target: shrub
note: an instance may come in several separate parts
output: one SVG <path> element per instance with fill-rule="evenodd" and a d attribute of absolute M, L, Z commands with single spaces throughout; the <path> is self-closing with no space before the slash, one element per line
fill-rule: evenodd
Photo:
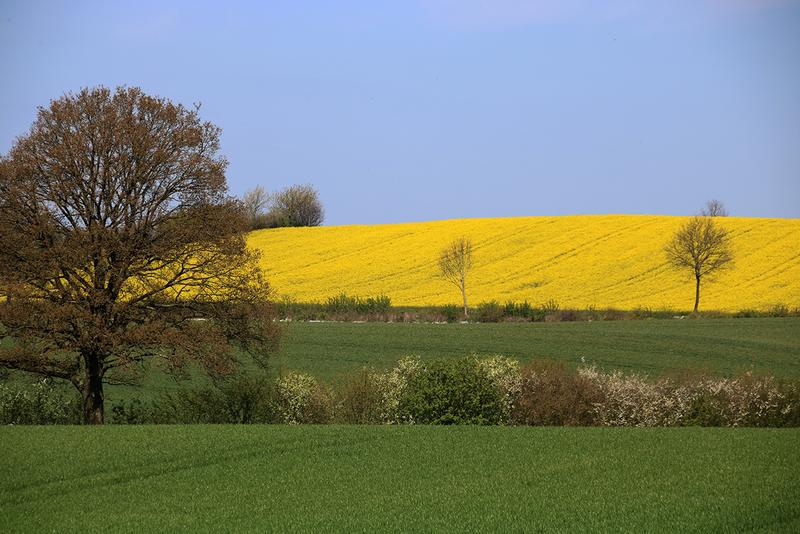
<path fill-rule="evenodd" d="M 596 424 L 595 405 L 603 399 L 603 393 L 600 387 L 591 380 L 565 368 L 564 363 L 548 361 L 538 361 L 527 365 L 522 371 L 520 389 L 517 400 L 514 405 L 512 418 L 515 423 L 529 425 L 547 425 L 586 426 Z"/>
<path fill-rule="evenodd" d="M 489 378 L 498 390 L 503 401 L 503 420 L 506 421 L 510 418 L 515 404 L 518 400 L 521 392 L 522 384 L 519 361 L 499 355 L 495 355 L 477 360 L 479 370 Z"/>
<path fill-rule="evenodd" d="M 664 378 L 653 381 L 638 375 L 624 375 L 620 372 L 602 373 L 593 368 L 579 369 L 579 374 L 598 385 L 603 392 L 602 401 L 595 404 L 595 412 L 598 424 L 609 426 L 683 426 L 690 425 L 713 426 L 760 426 L 783 427 L 800 425 L 800 394 L 796 384 L 779 382 L 772 377 L 757 377 L 749 373 L 733 378 L 697 377 L 679 382 Z"/>
<path fill-rule="evenodd" d="M 456 305 L 446 305 L 441 308 L 442 314 L 447 322 L 451 323 L 455 322 L 460 321 L 463 315 L 463 310 Z"/>
<path fill-rule="evenodd" d="M 400 404 L 401 400 L 407 392 L 409 384 L 424 368 L 420 358 L 417 356 L 409 356 L 400 359 L 395 367 L 389 371 L 377 376 L 383 393 L 382 408 L 383 412 L 380 417 L 384 422 L 391 423 L 399 423 L 408 422 L 404 415 L 400 413 Z"/>
<path fill-rule="evenodd" d="M 278 380 L 276 384 L 277 404 L 282 423 L 299 424 L 310 423 L 317 424 L 330 422 L 333 416 L 333 403 L 329 391 L 313 377 L 306 374 L 292 372 Z"/>
<path fill-rule="evenodd" d="M 489 301 L 487 302 L 483 302 L 478 305 L 475 316 L 475 319 L 480 322 L 498 322 L 502 320 L 504 315 L 504 308 L 496 301 Z"/>
<path fill-rule="evenodd" d="M 238 374 L 207 387 L 196 389 L 184 389 L 177 392 L 163 395 L 159 398 L 148 403 L 143 402 L 139 399 L 117 402 L 111 408 L 113 423 L 125 424 L 246 424 L 279 422 L 280 418 L 276 410 L 275 394 L 275 381 L 266 376 Z"/>
<path fill-rule="evenodd" d="M 278 226 L 298 227 L 303 226 L 320 226 L 324 219 L 324 210 L 317 191 L 312 185 L 293 185 L 272 195 L 268 214 L 269 222 Z"/>
<path fill-rule="evenodd" d="M 391 299 L 385 295 L 363 298 L 356 296 L 351 296 L 344 293 L 328 298 L 324 306 L 325 312 L 336 314 L 383 314 L 391 311 Z"/>
<path fill-rule="evenodd" d="M 79 424 L 82 419 L 81 401 L 77 393 L 70 394 L 56 387 L 51 379 L 45 378 L 37 381 L 28 388 L 18 387 L 9 387 L 0 383 L 0 424 Z"/>
<path fill-rule="evenodd" d="M 386 382 L 380 375 L 368 369 L 362 369 L 358 373 L 348 376 L 340 386 L 336 414 L 336 420 L 343 423 L 354 424 L 377 424 L 386 422 L 385 386 Z"/>
<path fill-rule="evenodd" d="M 475 357 L 435 361 L 428 364 L 412 375 L 399 401 L 398 414 L 401 420 L 412 423 L 427 424 L 499 424 L 503 422 L 505 406 L 504 400 L 495 384 L 479 367 Z"/>
<path fill-rule="evenodd" d="M 513 301 L 507 301 L 504 306 L 503 312 L 503 316 L 507 318 L 515 317 L 517 318 L 532 319 L 537 315 L 533 306 L 530 305 L 526 300 L 521 303 L 517 303 Z"/>

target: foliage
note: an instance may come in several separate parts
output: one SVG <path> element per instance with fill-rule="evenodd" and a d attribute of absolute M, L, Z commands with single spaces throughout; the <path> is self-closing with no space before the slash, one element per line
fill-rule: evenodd
<path fill-rule="evenodd" d="M 417 424 L 500 424 L 503 420 L 506 405 L 503 396 L 496 385 L 479 366 L 474 357 L 445 360 L 436 360 L 428 363 L 412 376 L 399 400 L 398 412 L 401 421 Z"/>
<path fill-rule="evenodd" d="M 70 381 L 82 395 L 85 423 L 104 422 L 103 383 L 109 372 L 122 377 L 135 374 L 144 361 L 159 360 L 178 374 L 192 361 L 214 376 L 229 373 L 235 368 L 234 348 L 243 347 L 262 359 L 273 350 L 278 334 L 268 301 L 270 291 L 258 265 L 258 254 L 248 249 L 244 240 L 245 220 L 240 204 L 227 196 L 225 173 L 227 162 L 219 153 L 219 128 L 200 119 L 197 110 L 144 94 L 139 88 L 119 88 L 115 91 L 100 87 L 67 94 L 40 109 L 30 131 L 16 140 L 7 157 L 0 159 L 0 321 L 14 342 L 0 347 L 0 366 Z"/>
<path fill-rule="evenodd" d="M 554 426 L 584 426 L 596 424 L 596 405 L 603 400 L 602 389 L 591 380 L 580 374 L 566 368 L 562 362 L 539 360 L 531 363 L 522 370 L 520 390 L 513 408 L 512 420 L 516 424 Z"/>
<path fill-rule="evenodd" d="M 443 287 L 435 261 L 441 249 L 460 236 L 469 235 L 476 246 L 474 264 L 469 276 L 470 302 L 515 300 L 537 306 L 552 299 L 563 309 L 631 310 L 638 307 L 672 311 L 675 316 L 692 309 L 689 297 L 694 285 L 679 271 L 664 268 L 663 244 L 689 218 L 664 216 L 598 215 L 582 216 L 469 219 L 400 224 L 365 225 L 258 232 L 249 235 L 249 245 L 264 252 L 263 267 L 272 268 L 270 282 L 298 302 L 320 302 L 341 291 L 366 295 L 387 294 L 395 306 L 439 306 L 456 303 L 455 295 Z M 800 249 L 800 219 L 728 218 L 716 220 L 734 236 L 731 245 L 737 268 L 723 271 L 704 289 L 702 309 L 732 312 L 748 308 L 763 312 L 780 301 L 794 308 L 800 305 L 800 258 L 792 252 Z"/>
<path fill-rule="evenodd" d="M 726 229 L 715 221 L 714 217 L 693 217 L 677 230 L 670 241 L 666 244 L 664 250 L 669 264 L 676 269 L 692 275 L 696 283 L 694 306 L 694 312 L 698 312 L 701 278 L 707 279 L 724 269 L 731 268 L 733 261 L 733 255 L 730 234 Z"/>
<path fill-rule="evenodd" d="M 379 424 L 388 422 L 387 407 L 387 381 L 383 375 L 366 368 L 362 369 L 346 377 L 338 389 L 336 416 L 336 422 L 350 424 Z"/>
<path fill-rule="evenodd" d="M 480 371 L 494 384 L 501 396 L 503 403 L 503 421 L 508 421 L 515 406 L 519 401 L 520 396 L 522 392 L 523 381 L 523 377 L 520 371 L 520 364 L 517 360 L 500 355 L 496 355 L 477 359 L 477 364 Z"/>
<path fill-rule="evenodd" d="M 728 213 L 723 203 L 716 199 L 712 199 L 707 202 L 701 213 L 702 216 L 709 217 L 727 217 Z"/>
<path fill-rule="evenodd" d="M 496 301 L 481 302 L 478 306 L 476 312 L 473 318 L 480 322 L 498 322 L 504 318 L 504 314 L 505 308 Z"/>
<path fill-rule="evenodd" d="M 467 275 L 473 267 L 473 260 L 472 255 L 473 247 L 472 240 L 466 237 L 461 237 L 454 240 L 439 251 L 438 259 L 439 275 L 445 280 L 458 287 L 461 293 L 463 305 L 464 315 L 468 317 L 468 306 L 466 292 L 466 283 Z"/>
<path fill-rule="evenodd" d="M 388 313 L 391 308 L 391 301 L 389 297 L 385 295 L 381 295 L 374 297 L 368 297 L 364 298 L 356 296 L 351 296 L 344 293 L 341 293 L 333 297 L 329 297 L 325 303 L 325 311 L 332 314 L 343 313 L 372 314 Z"/>
<path fill-rule="evenodd" d="M 218 381 L 206 388 L 182 389 L 175 393 L 166 394 L 149 402 L 145 402 L 137 398 L 112 404 L 112 422 L 122 424 L 196 424 L 200 423 L 227 424 L 245 424 L 282 422 L 277 409 L 275 381 L 262 374 L 249 375 L 242 372 Z"/>
<path fill-rule="evenodd" d="M 247 191 L 242 198 L 242 202 L 249 229 L 254 230 L 269 227 L 269 219 L 267 211 L 270 200 L 270 195 L 262 186 L 257 186 Z"/>
<path fill-rule="evenodd" d="M 312 185 L 294 185 L 271 195 L 267 216 L 269 227 L 291 227 L 320 226 L 324 220 L 324 210 L 317 191 Z"/>
<path fill-rule="evenodd" d="M 29 388 L 18 386 L 10 386 L 0 383 L 0 425 L 11 424 L 41 425 L 46 424 L 78 424 L 81 419 L 81 405 L 79 397 L 74 394 L 68 394 L 55 387 L 51 379 L 44 378 L 37 381 Z"/>
<path fill-rule="evenodd" d="M 333 416 L 333 405 L 329 391 L 313 377 L 305 374 L 292 372 L 280 378 L 276 383 L 277 403 L 282 422 L 290 424 L 313 423 L 328 423 Z"/>

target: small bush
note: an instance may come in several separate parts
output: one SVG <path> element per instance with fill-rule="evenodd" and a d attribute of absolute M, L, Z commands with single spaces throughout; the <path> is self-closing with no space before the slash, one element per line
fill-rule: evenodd
<path fill-rule="evenodd" d="M 194 389 L 184 389 L 174 393 L 166 394 L 148 403 L 135 399 L 115 403 L 111 408 L 112 422 L 122 424 L 247 424 L 280 422 L 276 407 L 275 381 L 266 376 L 238 374 L 204 388 Z"/>
<path fill-rule="evenodd" d="M 330 422 L 333 416 L 333 403 L 329 391 L 313 377 L 306 374 L 293 372 L 279 379 L 276 385 L 277 405 L 282 422 L 290 424 L 318 424 Z"/>
<path fill-rule="evenodd" d="M 340 386 L 336 414 L 336 420 L 341 423 L 352 424 L 378 424 L 386 422 L 386 417 L 385 386 L 386 382 L 381 376 L 367 369 L 362 369 L 358 373 L 348 376 Z"/>
<path fill-rule="evenodd" d="M 342 293 L 328 298 L 324 306 L 325 311 L 332 314 L 362 314 L 364 315 L 385 314 L 391 311 L 391 299 L 385 295 L 363 298 L 356 296 L 352 296 Z"/>
<path fill-rule="evenodd" d="M 479 370 L 489 378 L 498 390 L 503 400 L 503 420 L 506 421 L 511 417 L 514 405 L 518 402 L 522 388 L 522 378 L 519 361 L 499 355 L 486 358 L 482 358 L 477 361 Z"/>
<path fill-rule="evenodd" d="M 509 318 L 515 318 L 532 319 L 537 315 L 534 307 L 529 302 L 525 301 L 519 303 L 512 301 L 507 301 L 504 306 L 503 313 L 504 317 Z"/>
<path fill-rule="evenodd" d="M 520 390 L 517 401 L 514 405 L 512 418 L 515 423 L 527 425 L 541 425 L 588 426 L 596 424 L 595 405 L 603 400 L 603 393 L 600 387 L 592 381 L 566 368 L 563 363 L 548 361 L 533 362 L 522 369 Z"/>
<path fill-rule="evenodd" d="M 56 387 L 51 379 L 45 378 L 38 381 L 28 388 L 20 387 L 9 387 L 0 383 L 0 424 L 20 424 L 31 425 L 54 424 L 79 424 L 82 420 L 82 405 L 81 400 L 77 392 L 70 394 Z"/>
<path fill-rule="evenodd" d="M 490 301 L 488 302 L 483 302 L 478 305 L 475 315 L 475 319 L 480 322 L 498 322 L 502 320 L 504 316 L 504 308 L 496 301 Z"/>
<path fill-rule="evenodd" d="M 399 401 L 398 410 L 399 418 L 407 422 L 421 424 L 502 424 L 505 408 L 504 400 L 495 384 L 480 368 L 475 358 L 462 358 L 430 362 L 411 377 Z"/>
<path fill-rule="evenodd" d="M 463 309 L 458 307 L 457 305 L 446 305 L 441 307 L 441 312 L 445 319 L 448 323 L 452 323 L 460 321 L 463 316 Z"/>

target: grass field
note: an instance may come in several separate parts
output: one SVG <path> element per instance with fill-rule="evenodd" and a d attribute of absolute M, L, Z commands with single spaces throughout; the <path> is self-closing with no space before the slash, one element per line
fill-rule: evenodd
<path fill-rule="evenodd" d="M 693 280 L 667 267 L 662 248 L 686 217 L 622 215 L 535 217 L 453 220 L 418 223 L 263 230 L 249 234 L 249 244 L 263 252 L 262 264 L 277 293 L 305 302 L 320 301 L 342 292 L 360 296 L 386 294 L 395 305 L 435 305 L 459 303 L 459 290 L 437 277 L 437 253 L 454 237 L 467 236 L 473 240 L 475 266 L 469 277 L 468 291 L 471 302 L 517 300 L 539 304 L 554 299 L 563 307 L 582 308 L 589 306 L 631 309 L 638 307 L 680 310 L 691 309 L 693 302 Z M 800 306 L 800 219 L 728 218 L 718 219 L 731 234 L 736 266 L 704 284 L 701 308 L 718 310 L 767 309 L 779 303 L 792 307 Z"/>
<path fill-rule="evenodd" d="M 581 358 L 602 368 L 660 375 L 695 369 L 726 376 L 749 370 L 784 378 L 800 378 L 800 319 L 796 318 L 610 321 L 604 322 L 443 324 L 401 323 L 289 323 L 280 353 L 270 361 L 271 371 L 277 373 L 293 370 L 307 372 L 320 379 L 333 380 L 362 367 L 390 368 L 402 357 L 412 355 L 429 358 L 500 354 L 526 361 L 537 357 L 563 361 L 572 366 L 581 364 Z M 107 400 L 112 401 L 136 396 L 146 397 L 186 385 L 154 372 L 141 386 L 107 386 Z"/>
<path fill-rule="evenodd" d="M 783 377 L 800 377 L 800 318 L 760 318 L 754 319 L 665 320 L 553 323 L 436 324 L 348 323 L 291 323 L 281 354 L 273 361 L 276 369 L 298 369 L 322 378 L 331 378 L 363 366 L 390 367 L 402 356 L 413 354 L 426 358 L 456 356 L 501 354 L 527 361 L 533 358 L 550 358 L 576 365 L 583 359 L 604 368 L 655 374 L 662 374 L 685 369 L 706 369 L 717 374 L 731 374 L 750 369 Z"/>
<path fill-rule="evenodd" d="M 0 461 L 0 532 L 83 531 L 346 531 L 599 531 L 716 532 L 753 529 L 791 532 L 800 529 L 800 432 L 796 430 L 720 429 L 652 429 L 429 427 L 154 426 L 148 427 L 0 427 L 3 451 Z"/>

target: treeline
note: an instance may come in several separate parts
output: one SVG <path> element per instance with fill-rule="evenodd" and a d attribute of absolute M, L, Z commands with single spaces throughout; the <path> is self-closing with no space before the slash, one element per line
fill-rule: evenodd
<path fill-rule="evenodd" d="M 721 318 L 756 317 L 800 317 L 800 308 L 777 304 L 764 311 L 747 309 L 735 312 L 705 311 L 694 314 L 687 310 L 681 311 L 643 307 L 626 310 L 593 307 L 581 308 L 563 307 L 553 299 L 542 303 L 534 304 L 527 301 L 487 301 L 469 308 L 468 320 L 472 322 L 557 322 L 580 321 L 603 321 L 649 319 L 667 319 L 689 317 Z M 277 300 L 274 304 L 277 318 L 290 321 L 353 321 L 388 322 L 460 322 L 465 320 L 463 309 L 456 305 L 430 306 L 393 306 L 389 297 L 385 295 L 362 297 L 340 293 L 321 302 L 305 303 L 286 297 Z"/>
<path fill-rule="evenodd" d="M 553 361 L 535 361 L 522 367 L 518 361 L 500 356 L 483 358 L 471 357 L 425 361 L 415 357 L 401 359 L 394 368 L 383 371 L 365 368 L 331 384 L 302 373 L 290 373 L 276 378 L 265 375 L 234 375 L 204 388 L 183 390 L 148 400 L 133 399 L 112 404 L 110 422 L 120 424 L 432 424 L 587 426 L 715 426 L 800 427 L 800 383 L 746 373 L 729 379 L 696 373 L 651 379 L 643 375 L 601 371 L 591 365 L 572 369 Z M 0 385 L 0 424 L 80 423 L 79 401 L 43 380 L 29 392 L 16 392 Z"/>

